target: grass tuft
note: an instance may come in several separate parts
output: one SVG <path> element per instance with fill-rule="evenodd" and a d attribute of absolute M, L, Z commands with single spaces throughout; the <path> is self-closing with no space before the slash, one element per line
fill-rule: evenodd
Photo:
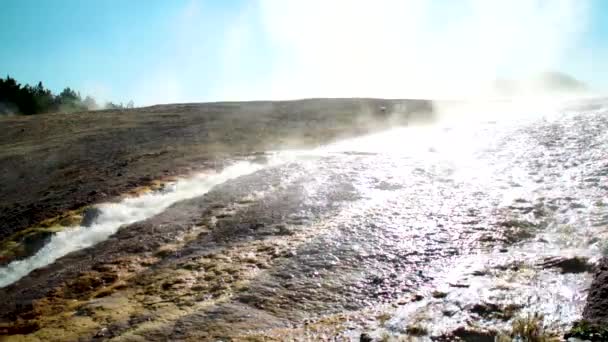
<path fill-rule="evenodd" d="M 528 315 L 524 317 L 516 318 L 512 323 L 511 332 L 497 335 L 497 342 L 525 341 L 526 342 L 546 342 L 559 341 L 556 337 L 545 330 L 544 323 L 544 317 L 540 314 L 536 313 L 532 315 Z"/>
<path fill-rule="evenodd" d="M 583 340 L 598 341 L 608 341 L 608 326 L 601 326 L 593 324 L 583 320 L 578 322 L 574 324 L 573 328 L 566 334 L 565 338 L 575 337 Z"/>

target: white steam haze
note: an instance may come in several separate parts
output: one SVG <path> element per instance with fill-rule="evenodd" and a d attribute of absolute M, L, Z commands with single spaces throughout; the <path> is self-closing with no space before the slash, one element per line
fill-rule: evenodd
<path fill-rule="evenodd" d="M 93 80 L 83 90 L 96 96 L 100 103 L 117 97 L 116 102 L 134 100 L 136 105 L 183 102 L 293 99 L 315 97 L 360 97 L 449 99 L 500 97 L 499 88 L 517 88 L 508 95 L 534 95 L 546 85 L 537 81 L 539 75 L 565 75 L 589 85 L 590 90 L 598 90 L 593 78 L 608 52 L 589 45 L 586 39 L 593 26 L 591 0 L 333 0 L 256 0 L 219 5 L 201 0 L 189 0 L 180 3 L 175 13 L 168 13 L 162 37 L 149 36 L 157 45 L 142 57 L 143 71 L 128 79 L 128 90 L 114 94 L 111 84 L 100 84 Z M 217 7 L 230 8 L 218 12 Z M 146 42 L 132 41 L 134 45 Z"/>
<path fill-rule="evenodd" d="M 313 97 L 452 98 L 493 96 L 497 79 L 525 79 L 546 71 L 560 71 L 568 50 L 575 49 L 587 26 L 590 3 L 585 0 L 511 0 L 507 1 L 477 0 L 447 1 L 415 0 L 390 0 L 368 1 L 358 0 L 308 1 L 261 0 L 241 14 L 233 29 L 226 33 L 225 66 L 226 73 L 220 92 L 212 97 L 229 100 L 258 99 L 283 99 Z M 253 80 L 241 80 L 238 75 L 248 57 L 251 41 L 258 30 L 260 26 L 271 56 L 271 70 L 263 77 Z"/>
<path fill-rule="evenodd" d="M 105 240 L 110 236 L 118 231 L 121 226 L 144 220 L 162 212 L 171 205 L 179 201 L 203 195 L 215 186 L 234 178 L 254 172 L 260 169 L 261 165 L 241 162 L 228 167 L 218 174 L 201 174 L 187 179 L 183 179 L 173 184 L 167 192 L 154 192 L 135 197 L 127 198 L 118 203 L 107 203 L 96 206 L 102 211 L 90 227 L 75 226 L 54 234 L 50 241 L 34 255 L 22 260 L 13 261 L 8 265 L 0 268 L 0 288 L 8 285 L 20 279 L 34 270 L 52 263 L 59 258 L 69 253 L 89 247 Z"/>

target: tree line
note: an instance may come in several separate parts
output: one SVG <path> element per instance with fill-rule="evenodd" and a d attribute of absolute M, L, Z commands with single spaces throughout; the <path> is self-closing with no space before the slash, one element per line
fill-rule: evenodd
<path fill-rule="evenodd" d="M 0 115 L 15 114 L 29 115 L 54 112 L 76 112 L 100 109 L 104 108 L 109 109 L 133 108 L 133 102 L 131 101 L 126 105 L 108 102 L 102 106 L 98 105 L 95 99 L 90 96 L 86 96 L 83 100 L 80 93 L 68 87 L 56 95 L 48 89 L 40 82 L 35 86 L 27 85 L 21 85 L 14 79 L 7 75 L 5 79 L 0 79 Z"/>

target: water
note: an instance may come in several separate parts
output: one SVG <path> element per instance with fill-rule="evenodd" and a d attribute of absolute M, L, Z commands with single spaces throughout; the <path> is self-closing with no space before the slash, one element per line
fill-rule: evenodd
<path fill-rule="evenodd" d="M 583 257 L 592 263 L 608 250 L 608 218 L 606 214 L 608 174 L 608 110 L 602 108 L 559 110 L 552 106 L 509 106 L 505 108 L 475 107 L 476 114 L 465 108 L 434 125 L 399 128 L 386 132 L 339 142 L 312 150 L 277 153 L 268 166 L 246 163 L 239 163 L 215 175 L 201 175 L 174 183 L 169 192 L 148 194 L 113 204 L 101 204 L 102 214 L 91 228 L 75 227 L 55 235 L 49 244 L 31 258 L 15 262 L 0 270 L 0 286 L 4 286 L 72 251 L 88 247 L 104 240 L 124 225 L 156 215 L 180 200 L 201 196 L 213 187 L 241 176 L 261 171 L 279 175 L 285 184 L 289 174 L 294 189 L 303 189 L 306 204 L 301 207 L 304 216 L 314 217 L 339 196 L 341 186 L 347 183 L 358 196 L 335 206 L 336 212 L 327 217 L 318 214 L 320 222 L 303 223 L 309 236 L 295 248 L 294 256 L 276 261 L 263 277 L 252 279 L 247 295 L 269 308 L 289 307 L 289 317 L 300 315 L 320 316 L 338 312 L 355 312 L 361 308 L 392 304 L 385 317 L 364 328 L 377 336 L 405 334 L 412 323 L 423 325 L 430 335 L 437 336 L 464 326 L 469 328 L 506 329 L 513 318 L 530 313 L 542 313 L 550 330 L 561 331 L 580 316 L 591 273 L 563 273 L 546 263 L 557 258 Z M 357 326 L 343 335 L 356 339 L 364 327 Z M 283 191 L 288 185 L 284 184 L 268 191 Z M 291 243 L 289 234 L 276 237 Z M 513 315 L 506 317 L 505 308 L 513 308 Z M 404 300 L 419 295 L 416 301 Z M 286 298 L 298 298 L 286 304 Z M 289 159 L 289 168 L 282 163 Z"/>
<path fill-rule="evenodd" d="M 376 336 L 406 334 L 406 328 L 413 323 L 424 326 L 430 335 L 438 336 L 462 326 L 475 330 L 507 330 L 513 318 L 537 313 L 543 315 L 546 327 L 552 331 L 563 331 L 580 317 L 592 276 L 590 272 L 562 274 L 557 268 L 545 266 L 550 260 L 580 257 L 595 263 L 605 252 L 608 239 L 608 222 L 605 209 L 607 201 L 608 161 L 608 109 L 598 108 L 592 111 L 546 111 L 488 122 L 481 121 L 438 127 L 404 129 L 379 136 L 360 139 L 356 145 L 363 146 L 366 152 L 390 154 L 394 165 L 384 164 L 376 157 L 367 157 L 369 178 L 388 179 L 410 190 L 396 190 L 386 198 L 381 199 L 383 208 L 397 214 L 390 218 L 376 217 L 375 221 L 382 231 L 381 235 L 396 237 L 393 241 L 376 243 L 367 249 L 387 251 L 396 255 L 405 250 L 425 251 L 431 258 L 422 258 L 416 268 L 424 271 L 426 279 L 413 286 L 424 299 L 389 310 L 391 318 L 385 323 L 378 323 Z M 532 227 L 525 237 L 506 243 L 500 233 L 505 222 L 527 222 Z M 414 169 L 430 175 L 432 180 L 413 183 L 402 178 Z M 363 185 L 370 198 L 380 197 L 370 185 Z M 516 308 L 513 316 L 506 317 L 499 312 L 509 307 Z M 456 252 L 450 257 L 432 250 L 447 251 L 454 247 Z M 370 202 L 357 210 L 360 214 L 374 204 Z M 420 228 L 424 233 L 411 233 Z M 470 220 L 462 220 L 462 216 L 470 216 Z M 374 238 L 367 235 L 362 241 Z M 349 335 L 355 339 L 358 332 Z"/>
<path fill-rule="evenodd" d="M 0 288 L 9 285 L 36 269 L 50 264 L 59 258 L 69 253 L 92 246 L 106 239 L 113 234 L 122 226 L 141 221 L 160 213 L 173 204 L 179 201 L 203 195 L 216 185 L 237 177 L 254 172 L 260 169 L 263 165 L 247 162 L 238 162 L 216 174 L 200 174 L 188 179 L 182 179 L 167 185 L 165 191 L 148 193 L 139 196 L 127 198 L 118 203 L 106 203 L 96 206 L 102 211 L 90 227 L 79 226 L 68 228 L 55 234 L 47 244 L 34 255 L 26 259 L 15 261 L 0 269 Z"/>
<path fill-rule="evenodd" d="M 445 122 L 433 126 L 401 128 L 382 133 L 341 142 L 320 149 L 314 175 L 336 169 L 361 195 L 361 200 L 344 206 L 338 214 L 324 221 L 325 229 L 298 250 L 295 260 L 276 266 L 276 274 L 259 285 L 261 290 L 288 288 L 271 298 L 260 299 L 267 308 L 285 304 L 281 299 L 298 293 L 306 294 L 290 305 L 311 315 L 375 306 L 386 311 L 382 320 L 351 327 L 343 336 L 356 340 L 361 332 L 366 330 L 376 337 L 407 334 L 407 328 L 413 324 L 423 326 L 430 336 L 442 336 L 463 327 L 472 330 L 508 330 L 513 319 L 535 314 L 543 315 L 546 328 L 557 333 L 565 331 L 572 322 L 580 318 L 592 276 L 590 272 L 561 272 L 551 261 L 577 257 L 592 264 L 605 253 L 608 239 L 608 218 L 606 214 L 608 174 L 608 110 L 559 110 L 543 107 L 500 118 Z M 316 287 L 322 287 L 321 293 L 310 292 Z M 413 294 L 423 299 L 411 301 Z M 280 279 L 289 275 L 289 283 Z"/>

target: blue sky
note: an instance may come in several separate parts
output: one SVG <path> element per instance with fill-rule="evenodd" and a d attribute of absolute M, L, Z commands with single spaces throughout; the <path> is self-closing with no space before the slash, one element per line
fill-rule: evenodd
<path fill-rule="evenodd" d="M 40 81 L 56 92 L 67 85 L 103 100 L 122 102 L 133 100 L 138 104 L 198 101 L 287 98 L 315 96 L 368 96 L 409 97 L 432 96 L 434 91 L 449 93 L 499 77 L 516 78 L 547 70 L 564 71 L 601 92 L 608 88 L 608 74 L 606 65 L 608 34 L 608 0 L 473 0 L 351 1 L 227 0 L 205 1 L 115 0 L 93 1 L 67 0 L 44 1 L 26 0 L 3 0 L 0 5 L 0 73 L 9 74 L 25 84 Z"/>

